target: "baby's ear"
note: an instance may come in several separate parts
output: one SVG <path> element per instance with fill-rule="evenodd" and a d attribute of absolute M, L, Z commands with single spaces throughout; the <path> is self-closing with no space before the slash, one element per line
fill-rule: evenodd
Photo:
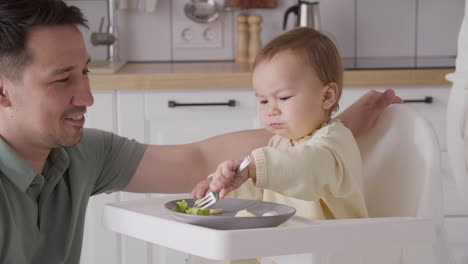
<path fill-rule="evenodd" d="M 10 106 L 10 102 L 7 89 L 6 88 L 6 79 L 4 76 L 0 75 L 0 106 L 2 106 L 6 107 Z"/>
<path fill-rule="evenodd" d="M 338 87 L 336 83 L 332 82 L 326 85 L 323 91 L 322 98 L 322 108 L 325 110 L 329 110 L 337 103 L 338 97 Z"/>

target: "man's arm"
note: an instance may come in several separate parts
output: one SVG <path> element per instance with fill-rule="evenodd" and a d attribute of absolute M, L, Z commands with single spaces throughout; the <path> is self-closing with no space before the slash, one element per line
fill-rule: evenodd
<path fill-rule="evenodd" d="M 263 129 L 233 132 L 213 137 L 206 140 L 190 144 L 178 145 L 149 145 L 145 152 L 133 178 L 127 186 L 124 191 L 135 192 L 179 193 L 188 192 L 200 181 L 205 178 L 216 169 L 218 164 L 227 159 L 241 159 L 246 156 L 254 149 L 267 145 L 268 141 L 272 135 Z"/>
<path fill-rule="evenodd" d="M 200 181 L 204 179 L 207 175 L 215 170 L 218 164 L 227 159 L 241 159 L 254 149 L 266 145 L 271 135 L 265 129 L 234 132 L 214 137 L 200 142 L 189 144 L 160 146 L 150 145 L 145 152 L 136 172 L 125 191 L 136 192 L 178 193 L 189 192 Z M 396 96 L 393 90 L 388 90 L 384 94 L 373 90 L 367 93 L 338 116 L 341 120 L 353 133 L 356 138 L 365 134 L 375 123 L 380 114 L 391 104 L 401 102 L 400 98 Z"/>
<path fill-rule="evenodd" d="M 391 104 L 403 103 L 402 99 L 394 94 L 396 93 L 392 89 L 388 89 L 383 93 L 373 90 L 369 91 L 341 113 L 337 118 L 341 120 L 343 124 L 351 130 L 355 138 L 358 138 L 365 134 L 373 127 L 381 113 Z"/>

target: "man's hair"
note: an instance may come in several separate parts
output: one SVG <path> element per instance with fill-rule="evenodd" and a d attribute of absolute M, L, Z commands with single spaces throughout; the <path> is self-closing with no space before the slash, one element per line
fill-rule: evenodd
<path fill-rule="evenodd" d="M 17 80 L 21 78 L 22 72 L 25 66 L 32 62 L 32 55 L 27 53 L 26 46 L 27 34 L 32 27 L 39 26 L 72 25 L 88 27 L 87 22 L 79 8 L 72 6 L 68 6 L 61 0 L 0 0 L 0 74 L 12 79 Z"/>
<path fill-rule="evenodd" d="M 343 64 L 338 50 L 332 40 L 324 34 L 311 28 L 305 27 L 297 27 L 282 34 L 274 38 L 261 49 L 253 64 L 253 70 L 259 64 L 265 60 L 269 60 L 282 51 L 290 50 L 299 53 L 298 56 L 305 59 L 316 72 L 321 82 L 325 85 L 334 82 L 337 86 L 337 102 L 331 109 L 330 114 L 338 109 L 338 102 L 340 98 L 343 84 Z"/>

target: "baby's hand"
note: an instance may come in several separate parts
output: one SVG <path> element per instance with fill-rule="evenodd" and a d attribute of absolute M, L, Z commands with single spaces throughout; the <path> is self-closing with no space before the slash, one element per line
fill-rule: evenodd
<path fill-rule="evenodd" d="M 204 197 L 210 190 L 210 184 L 212 180 L 212 177 L 210 177 L 206 179 L 201 181 L 192 189 L 191 193 L 191 197 L 196 199 Z"/>
<path fill-rule="evenodd" d="M 222 163 L 218 166 L 210 184 L 210 189 L 215 192 L 220 192 L 220 198 L 224 198 L 227 194 L 241 186 L 249 177 L 248 170 L 244 170 L 237 175 L 237 169 L 242 161 L 240 160 L 227 160 Z"/>

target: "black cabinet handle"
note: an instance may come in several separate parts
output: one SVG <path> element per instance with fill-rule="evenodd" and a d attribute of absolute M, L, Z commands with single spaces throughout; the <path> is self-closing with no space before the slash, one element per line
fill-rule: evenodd
<path fill-rule="evenodd" d="M 427 103 L 429 104 L 433 102 L 433 97 L 431 96 L 427 96 L 423 99 L 410 99 L 402 100 L 406 103 Z"/>
<path fill-rule="evenodd" d="M 235 107 L 236 103 L 236 101 L 234 100 L 228 100 L 228 102 L 224 103 L 223 102 L 217 103 L 177 103 L 176 101 L 170 100 L 172 101 L 168 101 L 168 107 L 173 108 L 177 107 L 190 106 L 224 106 Z"/>

